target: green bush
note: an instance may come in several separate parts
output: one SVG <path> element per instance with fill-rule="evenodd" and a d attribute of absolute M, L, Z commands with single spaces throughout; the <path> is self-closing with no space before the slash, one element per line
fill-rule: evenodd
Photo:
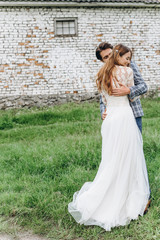
<path fill-rule="evenodd" d="M 9 129 L 13 128 L 13 124 L 12 121 L 8 115 L 3 115 L 5 116 L 0 117 L 0 130 Z"/>

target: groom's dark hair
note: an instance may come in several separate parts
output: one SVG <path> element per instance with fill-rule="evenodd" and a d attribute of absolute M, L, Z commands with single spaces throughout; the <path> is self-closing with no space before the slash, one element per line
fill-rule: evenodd
<path fill-rule="evenodd" d="M 102 61 L 101 53 L 102 51 L 110 48 L 111 49 L 113 49 L 113 47 L 110 43 L 106 42 L 103 42 L 99 44 L 99 45 L 96 49 L 96 56 L 98 60 Z"/>

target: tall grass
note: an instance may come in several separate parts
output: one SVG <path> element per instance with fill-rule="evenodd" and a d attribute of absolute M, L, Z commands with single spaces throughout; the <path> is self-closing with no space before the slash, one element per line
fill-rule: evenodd
<path fill-rule="evenodd" d="M 84 182 L 93 180 L 101 160 L 101 134 L 100 136 L 101 122 L 99 108 L 99 103 L 67 104 L 48 108 L 38 109 L 34 108 L 29 110 L 28 109 L 0 111 L 0 167 L 1 171 L 0 178 L 0 215 L 6 217 L 13 218 L 16 223 L 34 231 L 34 232 L 44 234 L 52 239 L 73 239 L 85 240 L 94 239 L 119 239 L 130 239 L 134 240 L 145 239 L 160 239 L 160 232 L 159 228 L 160 220 L 160 206 L 159 202 L 160 190 L 160 106 L 160 99 L 144 99 L 142 102 L 145 115 L 143 119 L 143 131 L 144 149 L 152 193 L 152 205 L 148 213 L 144 217 L 140 217 L 137 221 L 133 221 L 130 225 L 123 227 L 115 228 L 110 232 L 106 232 L 102 229 L 96 226 L 88 227 L 78 225 L 68 213 L 67 206 L 71 200 L 74 192 L 81 188 Z"/>

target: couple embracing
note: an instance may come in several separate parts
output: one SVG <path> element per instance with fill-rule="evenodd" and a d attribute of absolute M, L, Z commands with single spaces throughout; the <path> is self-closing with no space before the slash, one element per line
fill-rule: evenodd
<path fill-rule="evenodd" d="M 117 226 L 123 226 L 127 224 L 132 220 L 137 219 L 139 215 L 143 215 L 146 211 L 150 202 L 150 191 L 147 170 L 143 150 L 143 142 L 141 133 L 142 129 L 142 120 L 143 112 L 140 101 L 139 96 L 143 94 L 147 91 L 147 87 L 139 72 L 135 63 L 131 61 L 132 55 L 132 50 L 120 43 L 114 47 L 108 43 L 101 43 L 95 52 L 98 59 L 104 62 L 104 64 L 98 73 L 96 83 L 101 94 L 100 103 L 101 114 L 103 121 L 101 129 L 102 139 L 102 155 L 100 164 L 96 175 L 93 182 L 86 182 L 78 192 L 74 193 L 73 200 L 67 207 L 70 213 L 78 223 L 86 225 L 97 225 L 108 231 Z"/>

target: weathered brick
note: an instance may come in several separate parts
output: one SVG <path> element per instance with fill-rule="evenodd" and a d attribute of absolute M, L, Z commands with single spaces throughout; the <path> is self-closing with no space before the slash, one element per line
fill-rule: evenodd
<path fill-rule="evenodd" d="M 160 74 L 160 51 L 159 47 L 160 31 L 159 27 L 160 17 L 160 8 L 112 8 L 86 7 L 72 8 L 32 8 L 18 7 L 12 8 L 4 7 L 0 7 L 1 17 L 0 26 L 1 30 L 0 47 L 1 56 L 0 63 L 0 77 L 1 81 L 0 88 L 0 96 L 6 98 L 6 96 L 20 96 L 24 95 L 31 96 L 37 95 L 42 97 L 56 95 L 52 103 L 59 100 L 61 95 L 63 100 L 70 99 L 87 99 L 87 96 L 97 96 L 97 90 L 95 81 L 96 75 L 102 64 L 101 62 L 96 59 L 95 50 L 99 43 L 103 41 L 111 42 L 114 45 L 118 43 L 123 43 L 134 50 L 134 59 L 138 66 L 144 79 L 149 87 L 153 89 L 159 88 L 160 84 L 159 78 Z M 66 18 L 74 17 L 78 19 L 78 36 L 74 37 L 55 37 L 55 32 L 53 19 L 58 18 Z M 10 20 L 12 14 L 12 25 Z M 12 105 L 17 106 L 16 102 Z"/>

